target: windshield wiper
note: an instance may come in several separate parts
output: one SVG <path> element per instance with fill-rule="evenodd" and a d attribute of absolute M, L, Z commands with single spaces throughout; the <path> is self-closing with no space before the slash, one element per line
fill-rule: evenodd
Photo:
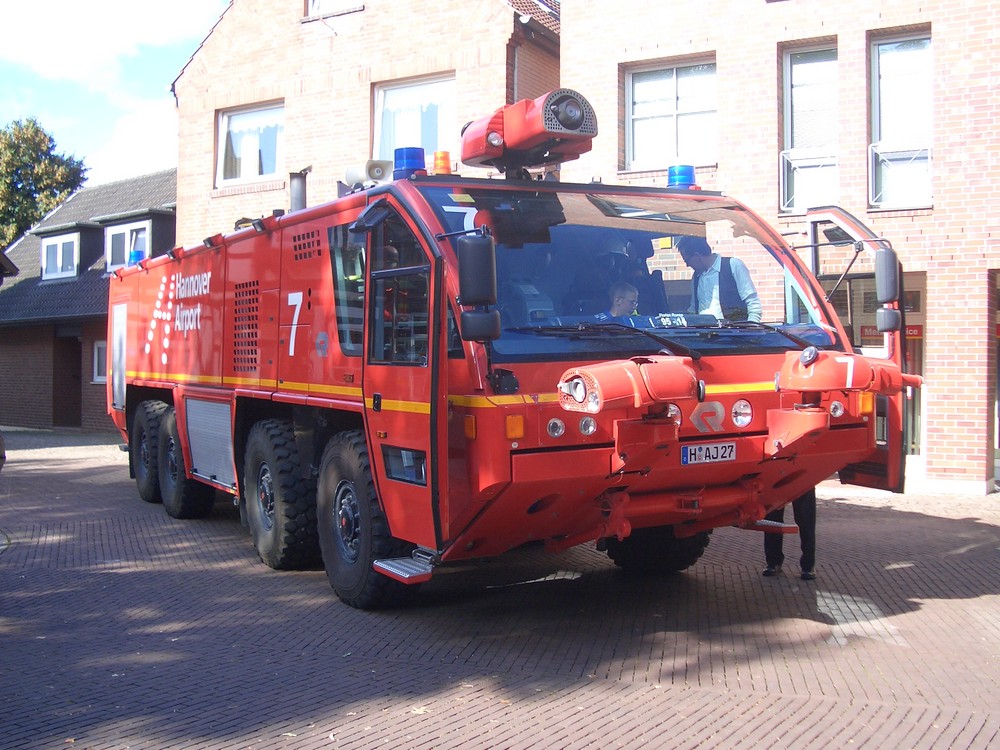
<path fill-rule="evenodd" d="M 792 334 L 776 326 L 760 322 L 752 321 L 720 321 L 720 327 L 726 328 L 749 329 L 763 329 L 778 333 L 799 346 L 804 349 L 814 344 L 794 334 Z"/>
<path fill-rule="evenodd" d="M 543 334 L 554 334 L 561 333 L 570 335 L 583 332 L 625 332 L 642 335 L 654 341 L 664 347 L 669 353 L 679 356 L 687 356 L 694 360 L 699 360 L 703 356 L 699 351 L 692 349 L 677 341 L 660 336 L 642 328 L 638 328 L 615 322 L 614 321 L 596 323 L 581 322 L 570 325 L 560 326 L 527 326 L 507 329 L 518 332 L 535 332 Z"/>

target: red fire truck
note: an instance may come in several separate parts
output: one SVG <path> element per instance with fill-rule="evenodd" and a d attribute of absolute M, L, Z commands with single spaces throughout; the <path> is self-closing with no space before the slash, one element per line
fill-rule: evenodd
<path fill-rule="evenodd" d="M 338 597 L 352 607 L 373 608 L 399 603 L 442 564 L 495 556 L 531 542 L 555 550 L 593 541 L 626 571 L 668 573 L 688 568 L 702 555 L 714 527 L 766 530 L 765 514 L 792 501 L 838 471 L 840 480 L 898 491 L 903 487 L 902 393 L 920 380 L 904 374 L 899 262 L 891 245 L 837 207 L 819 209 L 804 216 L 805 235 L 797 248 L 737 200 L 690 185 L 693 169 L 672 169 L 668 188 L 561 183 L 545 171 L 588 150 L 598 129 L 592 106 L 576 92 L 563 89 L 503 108 L 463 129 L 461 161 L 507 179 L 425 173 L 420 150 L 400 149 L 397 165 L 371 161 L 333 203 L 306 207 L 302 182 L 292 181 L 292 210 L 253 220 L 249 225 L 117 271 L 110 285 L 108 408 L 126 441 L 139 494 L 179 519 L 206 516 L 221 492 L 239 506 L 261 560 L 279 570 L 322 564 Z M 693 309 L 692 276 L 679 249 L 690 241 L 742 262 L 758 297 L 754 315 L 722 315 Z M 849 307 L 882 334 L 882 347 L 861 351 L 836 313 Z M 611 314 L 610 288 L 631 294 L 629 314 Z M 832 265 L 841 271 L 828 278 L 813 272 Z M 840 281 L 853 280 L 848 300 Z"/>

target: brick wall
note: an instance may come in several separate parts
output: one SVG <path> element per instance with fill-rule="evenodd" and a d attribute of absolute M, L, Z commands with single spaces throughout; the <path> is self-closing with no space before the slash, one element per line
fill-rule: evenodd
<path fill-rule="evenodd" d="M 894 243 L 907 271 L 926 273 L 923 452 L 928 480 L 956 480 L 984 490 L 992 490 L 997 337 L 996 280 L 993 270 L 1000 266 L 1000 131 L 997 126 L 1000 92 L 993 50 L 1000 27 L 992 2 L 973 0 L 960 4 L 917 0 L 853 1 L 820 5 L 806 0 L 680 3 L 652 10 L 647 2 L 623 0 L 609 13 L 604 3 L 565 3 L 562 8 L 562 83 L 585 94 L 595 106 L 601 131 L 591 152 L 563 169 L 565 179 L 666 183 L 666 173 L 623 174 L 624 70 L 649 63 L 712 59 L 718 66 L 720 141 L 718 164 L 698 170 L 703 187 L 726 190 L 789 232 L 803 228 L 800 220 L 778 217 L 778 154 L 782 146 L 782 52 L 788 46 L 834 39 L 838 50 L 840 203 Z M 933 141 L 934 208 L 920 211 L 873 211 L 867 205 L 867 146 L 869 142 L 869 44 L 874 37 L 902 31 L 929 31 L 932 39 L 934 106 Z"/>
<path fill-rule="evenodd" d="M 94 342 L 107 340 L 107 323 L 103 320 L 84 325 L 82 351 L 82 386 L 81 429 L 94 432 L 114 431 L 115 427 L 107 413 L 106 383 L 94 380 Z"/>
<path fill-rule="evenodd" d="M 347 169 L 371 159 L 373 94 L 375 84 L 432 75 L 455 75 L 457 94 L 455 138 L 463 124 L 492 111 L 508 100 L 508 45 L 515 31 L 515 13 L 504 0 L 477 0 L 460 4 L 428 3 L 421 0 L 367 0 L 363 11 L 321 20 L 303 20 L 301 1 L 236 0 L 175 84 L 179 117 L 179 152 L 177 232 L 178 244 L 193 244 L 218 231 L 231 231 L 235 218 L 267 215 L 288 205 L 287 173 L 312 165 L 308 181 L 308 202 L 314 204 L 336 198 L 338 180 L 343 180 Z M 228 107 L 283 100 L 285 108 L 285 148 L 283 173 L 275 179 L 252 187 L 216 190 L 214 184 L 217 115 Z M 530 65 L 543 58 L 545 71 L 521 77 L 520 89 L 537 94 L 558 86 L 558 62 L 541 50 L 523 51 Z"/>
<path fill-rule="evenodd" d="M 50 325 L 26 328 L 4 328 L 0 334 L 0 424 L 49 429 L 52 425 L 52 405 L 51 401 L 53 362 L 53 331 Z"/>

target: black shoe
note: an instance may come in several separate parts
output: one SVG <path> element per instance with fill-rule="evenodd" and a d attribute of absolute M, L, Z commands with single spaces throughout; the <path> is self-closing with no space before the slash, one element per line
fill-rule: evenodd
<path fill-rule="evenodd" d="M 802 570 L 801 574 L 800 579 L 810 581 L 816 579 L 816 574 L 814 570 L 810 569 L 806 570 Z"/>
<path fill-rule="evenodd" d="M 762 572 L 763 577 L 773 577 L 778 575 L 781 573 L 782 565 L 768 565 Z"/>

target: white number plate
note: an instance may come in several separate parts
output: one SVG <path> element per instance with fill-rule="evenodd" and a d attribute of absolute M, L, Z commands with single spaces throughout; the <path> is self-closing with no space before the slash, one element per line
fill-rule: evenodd
<path fill-rule="evenodd" d="M 682 465 L 729 461 L 735 460 L 735 442 L 726 442 L 695 445 L 682 447 L 681 460 Z"/>

